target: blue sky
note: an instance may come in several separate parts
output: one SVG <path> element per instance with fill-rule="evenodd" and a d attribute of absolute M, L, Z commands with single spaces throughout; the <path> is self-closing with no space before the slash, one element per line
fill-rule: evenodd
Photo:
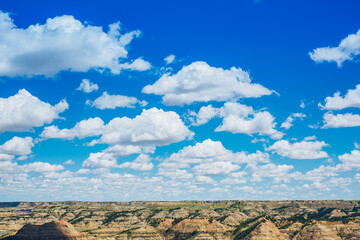
<path fill-rule="evenodd" d="M 7 1 L 0 6 L 0 201 L 106 200 L 129 201 L 134 200 L 247 199 L 359 199 L 360 170 L 360 87 L 359 83 L 360 27 L 360 4 L 357 0 L 331 1 L 242 0 L 238 1 L 121 1 L 62 1 L 56 4 L 45 1 Z"/>

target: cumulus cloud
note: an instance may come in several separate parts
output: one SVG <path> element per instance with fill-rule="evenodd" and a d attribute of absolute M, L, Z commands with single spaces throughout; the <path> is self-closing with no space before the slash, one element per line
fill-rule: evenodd
<path fill-rule="evenodd" d="M 31 163 L 23 165 L 24 170 L 30 172 L 44 173 L 51 172 L 55 172 L 63 170 L 65 168 L 61 165 L 55 165 L 45 162 L 35 162 Z"/>
<path fill-rule="evenodd" d="M 163 96 L 163 103 L 167 105 L 177 105 L 181 106 L 195 102 L 224 101 L 242 98 L 250 98 L 259 97 L 272 94 L 274 92 L 258 84 L 251 83 L 250 75 L 241 69 L 233 67 L 229 70 L 225 70 L 221 68 L 210 67 L 206 62 L 194 62 L 189 65 L 183 67 L 178 73 L 171 75 L 166 73 L 152 85 L 147 85 L 142 91 L 143 93 L 161 95 Z"/>
<path fill-rule="evenodd" d="M 102 135 L 99 139 L 92 141 L 91 145 L 101 143 L 105 143 L 111 145 L 149 146 L 159 146 L 166 145 L 184 140 L 193 137 L 193 133 L 186 127 L 178 114 L 172 111 L 165 111 L 154 108 L 148 109 L 149 110 L 144 109 L 141 114 L 132 119 L 127 117 L 117 118 L 112 119 L 108 124 L 104 124 L 103 120 L 97 117 L 81 121 L 75 125 L 72 129 L 60 129 L 56 126 L 45 127 L 40 136 L 44 138 L 57 138 L 70 140 L 76 138 L 84 138 Z"/>
<path fill-rule="evenodd" d="M 339 160 L 343 163 L 343 167 L 345 170 L 360 169 L 360 151 L 358 150 L 354 150 L 349 154 L 350 153 L 346 153 L 344 154 L 339 156 Z"/>
<path fill-rule="evenodd" d="M 132 70 L 137 71 L 144 71 L 148 70 L 152 67 L 150 63 L 141 58 L 139 58 L 129 63 L 126 62 L 126 63 L 119 64 L 119 68 L 122 69 Z"/>
<path fill-rule="evenodd" d="M 249 165 L 249 169 L 253 172 L 251 178 L 252 176 L 252 181 L 261 181 L 263 177 L 264 178 L 268 177 L 273 178 L 276 182 L 283 181 L 289 181 L 289 171 L 293 169 L 294 167 L 290 165 L 284 165 L 286 164 L 281 165 L 277 165 L 272 163 L 267 163 L 269 164 L 261 165 Z"/>
<path fill-rule="evenodd" d="M 349 60 L 353 60 L 356 56 L 360 54 L 360 30 L 355 34 L 350 34 L 340 42 L 339 46 L 335 47 L 327 47 L 317 48 L 313 50 L 313 51 L 309 53 L 311 59 L 318 63 L 320 63 L 325 61 L 330 62 L 336 62 L 338 67 L 341 67 L 344 61 Z"/>
<path fill-rule="evenodd" d="M 196 175 L 217 175 L 228 174 L 239 169 L 239 165 L 244 163 L 253 164 L 260 162 L 264 163 L 269 162 L 269 154 L 258 151 L 255 153 L 249 154 L 245 152 L 237 152 L 235 153 L 225 148 L 221 142 L 208 139 L 198 143 L 193 146 L 189 146 L 185 147 L 178 152 L 171 155 L 158 165 L 159 169 L 158 174 L 164 176 L 170 176 L 176 173 L 181 177 L 186 176 L 190 179 L 193 175 L 187 171 L 190 170 Z"/>
<path fill-rule="evenodd" d="M 0 76 L 23 76 L 44 75 L 50 77 L 63 70 L 67 70 L 81 72 L 85 72 L 92 68 L 98 70 L 109 69 L 112 73 L 117 74 L 123 69 L 139 70 L 141 71 L 149 69 L 151 65 L 147 62 L 140 58 L 130 63 L 124 61 L 127 57 L 128 53 L 125 47 L 136 37 L 140 37 L 141 31 L 137 30 L 123 34 L 120 33 L 120 22 L 109 25 L 109 32 L 104 32 L 102 27 L 82 23 L 69 15 L 65 15 L 47 19 L 45 24 L 38 23 L 27 28 L 19 28 L 16 26 L 8 13 L 0 12 L 0 35 L 5 37 L 0 38 Z"/>
<path fill-rule="evenodd" d="M 326 113 L 325 115 L 324 113 L 323 120 L 324 124 L 321 128 L 325 129 L 330 128 L 335 128 L 352 127 L 356 127 L 360 126 L 360 115 L 356 114 L 349 113 L 343 114 L 337 114 L 335 115 L 331 113 Z"/>
<path fill-rule="evenodd" d="M 267 135 L 274 139 L 278 139 L 282 138 L 283 134 L 275 129 L 274 128 L 276 124 L 274 122 L 274 118 L 269 112 L 263 111 L 265 112 L 259 112 L 254 114 L 252 118 L 247 119 L 232 115 L 224 118 L 222 125 L 215 129 L 215 131 L 226 131 L 234 133 L 244 133 L 250 135 L 254 134 Z"/>
<path fill-rule="evenodd" d="M 93 107 L 95 107 L 99 109 L 114 109 L 118 107 L 124 108 L 125 107 L 129 108 L 133 108 L 137 105 L 144 106 L 148 105 L 146 101 L 140 101 L 134 97 L 129 97 L 121 95 L 110 95 L 106 92 L 103 93 L 103 94 L 92 102 L 90 101 L 86 102 L 89 104 Z"/>
<path fill-rule="evenodd" d="M 0 98 L 0 132 L 12 131 L 17 132 L 26 131 L 34 127 L 38 127 L 51 123 L 55 119 L 59 118 L 59 114 L 68 109 L 68 105 L 66 100 L 62 100 L 57 104 L 53 106 L 48 103 L 43 102 L 36 97 L 31 95 L 29 92 L 23 89 L 16 94 L 7 98 Z"/>
<path fill-rule="evenodd" d="M 176 55 L 170 55 L 166 57 L 165 56 L 164 61 L 167 63 L 165 64 L 170 64 L 174 62 L 176 57 L 174 56 Z"/>
<path fill-rule="evenodd" d="M 134 161 L 130 162 L 126 162 L 122 164 L 119 165 L 120 168 L 128 168 L 137 171 L 148 171 L 152 170 L 154 166 L 151 162 L 151 160 L 152 160 L 150 156 L 145 154 L 140 154 Z"/>
<path fill-rule="evenodd" d="M 302 113 L 292 113 L 281 125 L 281 126 L 279 127 L 284 128 L 287 130 L 293 126 L 293 122 L 298 118 L 302 120 L 306 117 L 306 115 Z"/>
<path fill-rule="evenodd" d="M 13 137 L 13 138 L 4 143 L 4 144 L 0 145 L 0 154 L 2 157 L 0 156 L 0 158 L 4 159 L 5 157 L 5 160 L 10 160 L 14 157 L 13 156 L 17 155 L 21 156 L 19 160 L 24 160 L 27 156 L 28 155 L 32 153 L 32 147 L 34 146 L 33 139 L 30 137 L 21 138 L 19 137 Z M 6 155 L 10 156 L 6 159 Z"/>
<path fill-rule="evenodd" d="M 198 113 L 192 112 L 191 111 L 191 116 L 195 118 L 193 119 L 189 119 L 192 121 L 192 125 L 197 126 L 199 126 L 207 123 L 213 118 L 218 116 L 220 111 L 219 110 L 218 108 L 213 108 L 212 105 L 207 105 L 209 106 L 205 106 L 201 107 Z"/>
<path fill-rule="evenodd" d="M 333 97 L 326 97 L 325 100 L 325 105 L 320 104 L 319 102 L 319 107 L 324 110 L 339 110 L 352 107 L 356 108 L 360 108 L 360 84 L 358 84 L 355 89 L 349 89 L 345 96 L 344 97 L 340 96 L 340 92 L 336 92 Z"/>
<path fill-rule="evenodd" d="M 210 104 L 209 106 L 201 107 L 198 113 L 190 113 L 195 118 L 190 120 L 193 120 L 193 125 L 198 126 L 206 123 L 212 118 L 216 117 L 220 117 L 223 119 L 222 124 L 215 129 L 215 131 L 227 131 L 233 133 L 244 133 L 250 135 L 256 134 L 263 135 L 267 135 L 274 139 L 280 139 L 284 134 L 280 132 L 275 129 L 276 123 L 274 122 L 274 118 L 269 112 L 265 111 L 260 112 L 254 111 L 252 107 L 232 102 L 226 102 L 223 107 L 219 108 L 213 108 Z"/>
<path fill-rule="evenodd" d="M 82 139 L 88 137 L 97 136 L 101 134 L 104 129 L 104 124 L 103 120 L 97 117 L 93 118 L 90 118 L 86 120 L 83 120 L 77 123 L 76 124 L 72 129 L 61 129 L 61 130 L 56 126 L 52 125 L 52 126 L 45 127 L 43 131 L 40 135 L 40 137 L 47 139 L 55 138 L 59 139 L 70 140 L 77 138 Z"/>
<path fill-rule="evenodd" d="M 194 167 L 192 169 L 196 175 L 214 175 L 229 174 L 229 173 L 237 170 L 241 167 L 237 165 L 227 161 L 228 162 L 220 162 L 204 163 L 197 165 Z"/>
<path fill-rule="evenodd" d="M 327 166 L 321 165 L 320 167 L 313 169 L 309 171 L 304 174 L 297 175 L 296 174 L 295 179 L 302 180 L 306 180 L 316 182 L 318 183 L 330 177 L 337 177 L 339 172 L 344 172 L 354 170 L 354 169 L 359 170 L 360 168 L 360 151 L 355 149 L 356 150 L 351 151 L 351 153 L 346 153 L 342 155 L 338 155 L 338 159 L 342 162 L 333 166 Z"/>
<path fill-rule="evenodd" d="M 322 148 L 325 147 L 330 146 L 323 141 L 309 141 L 305 140 L 300 142 L 290 143 L 289 141 L 285 140 L 281 140 L 276 142 L 271 146 L 266 149 L 268 151 L 273 151 L 282 156 L 287 157 L 293 159 L 315 159 L 324 158 L 328 157 L 328 154 L 324 151 L 322 151 Z"/>
<path fill-rule="evenodd" d="M 62 163 L 64 164 L 62 165 L 73 165 L 76 163 L 72 160 L 70 159 L 66 161 Z"/>
<path fill-rule="evenodd" d="M 109 123 L 105 125 L 105 128 L 100 138 L 92 143 L 104 143 L 112 145 L 119 144 L 128 145 L 159 146 L 166 145 L 184 140 L 188 138 L 192 138 L 193 134 L 184 124 L 179 115 L 172 111 L 165 111 L 154 108 L 146 110 L 144 109 L 141 114 L 132 119 L 125 117 L 112 119 Z"/>
<path fill-rule="evenodd" d="M 105 149 L 103 152 L 113 154 L 113 156 L 118 157 L 123 157 L 138 153 L 154 153 L 155 149 L 155 146 L 141 146 L 131 145 L 127 145 L 115 144 L 117 145 L 113 145 Z"/>
<path fill-rule="evenodd" d="M 355 180 L 359 183 L 360 183 L 360 173 L 357 173 L 354 177 Z"/>
<path fill-rule="evenodd" d="M 196 182 L 200 184 L 213 184 L 213 185 L 217 183 L 214 179 L 208 176 L 196 176 Z"/>
<path fill-rule="evenodd" d="M 90 93 L 94 91 L 97 91 L 99 87 L 98 86 L 98 85 L 91 82 L 90 81 L 89 79 L 83 79 L 80 85 L 76 90 L 83 91 L 85 93 Z"/>
<path fill-rule="evenodd" d="M 117 161 L 115 157 L 111 154 L 107 153 L 100 152 L 96 153 L 91 153 L 89 157 L 83 162 L 82 167 L 89 168 L 113 168 L 117 166 Z"/>
<path fill-rule="evenodd" d="M 220 181 L 220 183 L 225 184 L 243 184 L 247 182 L 248 181 L 244 178 L 248 173 L 245 171 L 241 171 L 239 172 L 234 172 L 230 173 L 227 177 Z"/>

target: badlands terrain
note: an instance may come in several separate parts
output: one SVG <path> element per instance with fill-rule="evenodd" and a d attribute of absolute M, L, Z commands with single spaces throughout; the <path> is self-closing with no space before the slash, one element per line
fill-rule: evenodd
<path fill-rule="evenodd" d="M 155 240 L 166 239 L 212 239 L 216 240 L 247 239 L 261 240 L 270 239 L 294 239 L 298 240 L 317 239 L 335 240 L 346 239 L 360 239 L 360 201 L 185 201 L 181 202 L 51 202 L 27 203 L 23 202 L 5 203 L 0 203 L 0 239 L 38 240 L 95 239 L 151 239 Z"/>

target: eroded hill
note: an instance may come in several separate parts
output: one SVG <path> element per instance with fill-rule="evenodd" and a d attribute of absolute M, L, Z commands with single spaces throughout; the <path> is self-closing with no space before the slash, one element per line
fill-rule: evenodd
<path fill-rule="evenodd" d="M 33 203 L 0 203 L 0 239 L 42 239 L 46 240 L 59 239 L 163 239 L 212 239 L 216 240 L 247 239 L 297 239 L 360 239 L 360 201 L 186 201 L 182 202 L 55 202 Z"/>

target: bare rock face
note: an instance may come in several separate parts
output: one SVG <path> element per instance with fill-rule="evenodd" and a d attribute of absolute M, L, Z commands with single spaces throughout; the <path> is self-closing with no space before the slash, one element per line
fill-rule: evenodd
<path fill-rule="evenodd" d="M 243 239 L 250 240 L 287 240 L 288 238 L 282 234 L 279 230 L 271 221 L 267 220 L 266 221 L 261 223 L 247 236 Z"/>
<path fill-rule="evenodd" d="M 71 224 L 65 221 L 59 221 L 55 222 L 50 222 L 40 225 L 27 224 L 23 227 L 13 236 L 5 238 L 7 240 L 82 240 L 84 239 L 79 232 L 77 232 Z"/>
<path fill-rule="evenodd" d="M 232 238 L 228 236 L 224 236 L 223 234 L 215 234 L 211 235 L 206 233 L 200 233 L 198 234 L 191 239 L 196 240 L 231 240 Z"/>
<path fill-rule="evenodd" d="M 294 239 L 299 240 L 313 240 L 317 239 L 328 240 L 341 240 L 336 231 L 333 230 L 320 223 L 316 223 L 315 225 L 309 226 L 304 228 Z"/>
<path fill-rule="evenodd" d="M 222 223 L 230 226 L 234 226 L 239 225 L 239 221 L 237 220 L 232 216 L 227 216 L 229 217 L 226 217 Z"/>
<path fill-rule="evenodd" d="M 165 231 L 170 228 L 171 228 L 173 223 L 174 219 L 168 218 L 163 221 L 161 222 L 160 223 L 157 227 L 157 229 L 162 230 L 160 231 Z"/>
<path fill-rule="evenodd" d="M 145 226 L 138 229 L 134 230 L 130 232 L 130 236 L 128 236 L 128 239 L 133 240 L 165 240 L 165 238 L 159 234 L 159 232 L 154 228 L 150 226 Z"/>
<path fill-rule="evenodd" d="M 204 232 L 214 233 L 215 232 L 223 232 L 227 231 L 227 227 L 216 221 L 214 221 L 210 223 L 208 219 L 186 219 L 176 224 L 172 229 L 173 231 L 183 233 Z"/>
<path fill-rule="evenodd" d="M 334 209 L 328 216 L 329 218 L 340 217 L 346 216 L 346 214 L 339 209 Z"/>

